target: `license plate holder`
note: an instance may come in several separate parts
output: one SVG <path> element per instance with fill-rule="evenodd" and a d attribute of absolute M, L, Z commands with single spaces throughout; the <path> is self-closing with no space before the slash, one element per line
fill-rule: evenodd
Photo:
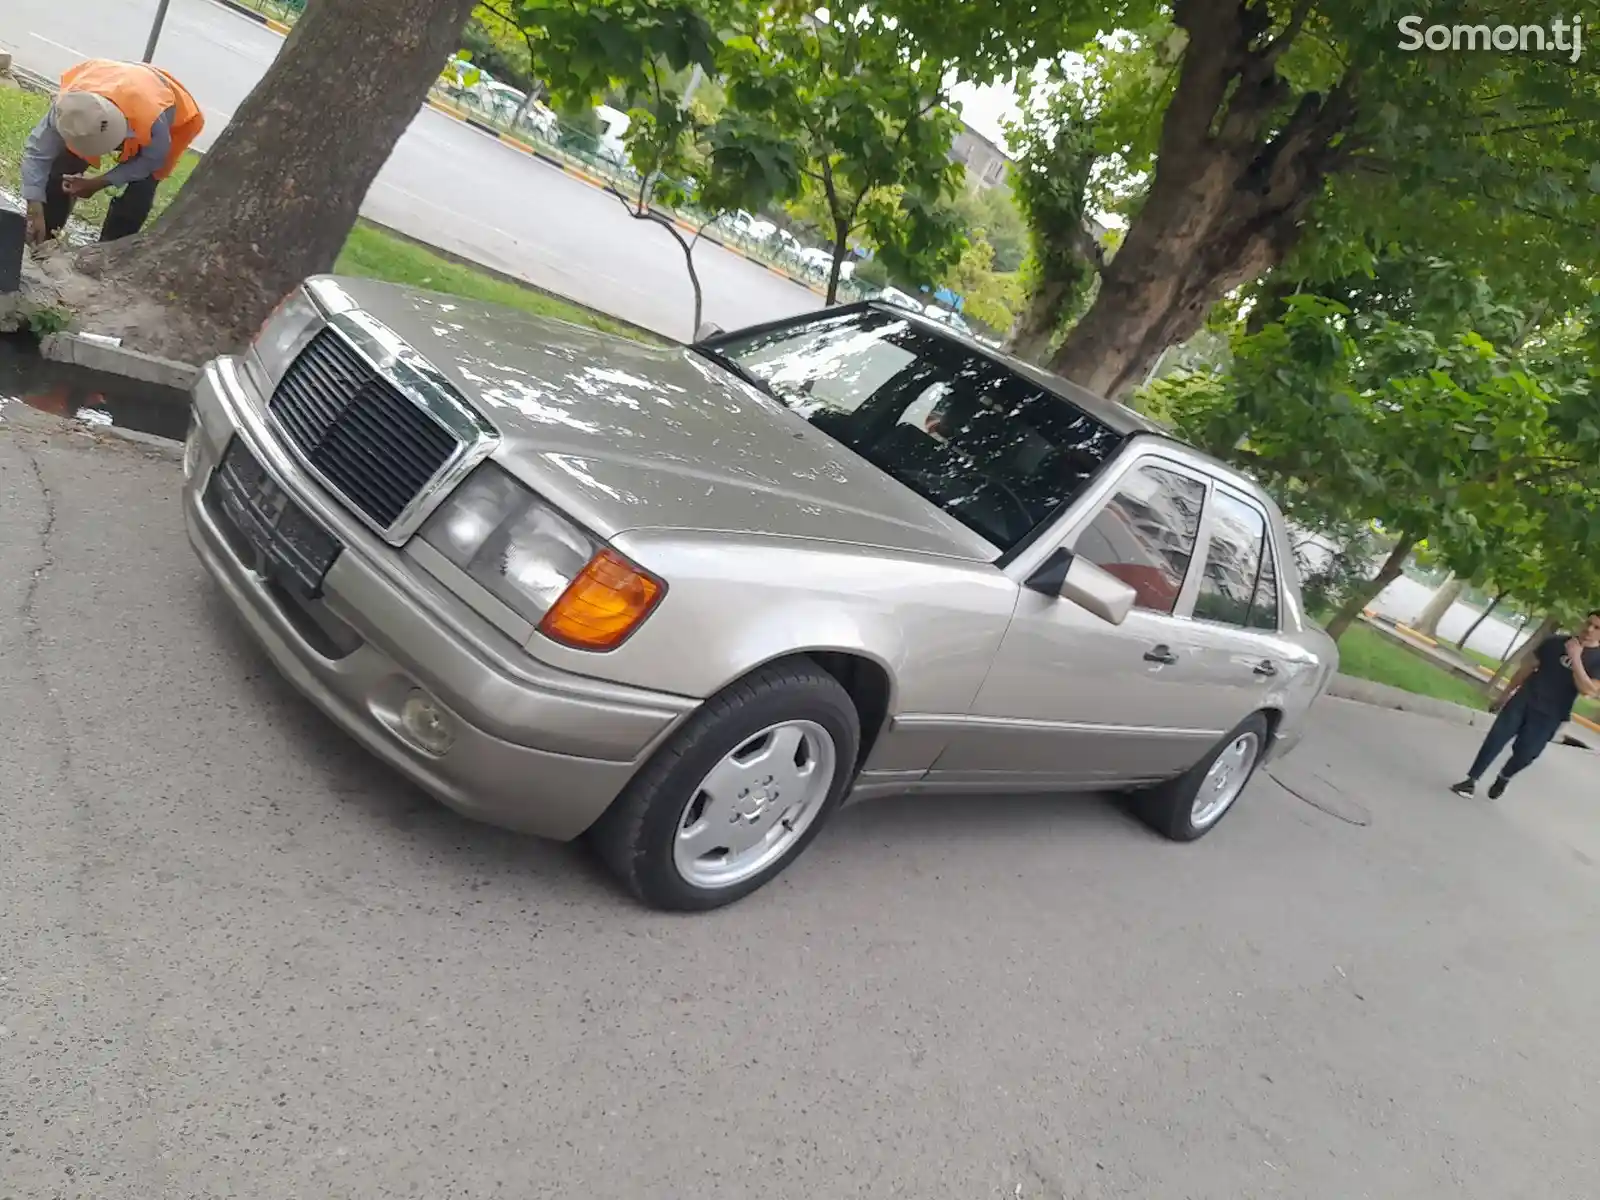
<path fill-rule="evenodd" d="M 327 573 L 344 546 L 290 497 L 237 436 L 230 443 L 208 486 L 215 504 L 256 552 L 257 562 L 252 564 L 257 573 L 276 581 L 308 600 L 320 598 Z"/>

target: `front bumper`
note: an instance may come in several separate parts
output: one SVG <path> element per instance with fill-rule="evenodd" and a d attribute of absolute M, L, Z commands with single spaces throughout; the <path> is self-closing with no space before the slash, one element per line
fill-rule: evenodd
<path fill-rule="evenodd" d="M 191 544 L 249 629 L 289 681 L 365 747 L 449 806 L 477 820 L 550 838 L 568 840 L 583 832 L 617 795 L 661 740 L 699 704 L 696 700 L 578 677 L 538 663 L 403 554 L 382 543 L 301 470 L 271 430 L 262 401 L 234 358 L 210 362 L 193 389 L 194 426 L 185 457 L 184 511 Z M 211 474 L 233 437 L 240 438 L 279 486 L 344 547 L 325 577 L 321 599 L 307 602 L 257 571 L 230 521 L 205 496 Z M 400 717 L 407 698 L 419 690 L 445 712 L 455 740 L 442 754 L 431 753 L 409 731 Z"/>

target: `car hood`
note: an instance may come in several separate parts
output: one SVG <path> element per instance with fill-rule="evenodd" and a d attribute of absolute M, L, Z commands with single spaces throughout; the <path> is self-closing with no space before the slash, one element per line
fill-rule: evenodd
<path fill-rule="evenodd" d="M 434 364 L 496 426 L 504 439 L 494 459 L 604 538 L 641 528 L 701 530 L 814 539 L 983 561 L 993 560 L 997 548 L 755 388 L 684 346 L 657 347 L 517 311 L 367 280 L 341 278 L 330 281 Z"/>

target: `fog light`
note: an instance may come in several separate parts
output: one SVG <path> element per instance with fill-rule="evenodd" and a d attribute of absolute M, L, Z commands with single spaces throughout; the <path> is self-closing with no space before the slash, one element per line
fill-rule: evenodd
<path fill-rule="evenodd" d="M 419 746 L 433 754 L 442 755 L 452 747 L 455 735 L 451 718 L 426 693 L 415 689 L 408 696 L 401 709 L 400 718 L 403 729 Z"/>
<path fill-rule="evenodd" d="M 191 416 L 185 441 L 182 465 L 185 480 L 192 478 L 199 464 L 201 445 L 201 433 L 198 420 Z"/>

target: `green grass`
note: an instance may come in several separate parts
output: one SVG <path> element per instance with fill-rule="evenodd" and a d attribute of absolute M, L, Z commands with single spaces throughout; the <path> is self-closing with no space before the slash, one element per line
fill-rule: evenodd
<path fill-rule="evenodd" d="M 1444 700 L 1479 710 L 1487 709 L 1487 698 L 1480 688 L 1398 645 L 1377 631 L 1361 623 L 1355 623 L 1339 642 L 1340 669 L 1342 673 L 1404 690 L 1416 694 Z"/>
<path fill-rule="evenodd" d="M 334 268 L 339 273 L 365 277 L 447 293 L 462 298 L 492 303 L 589 327 L 638 340 L 642 334 L 597 312 L 575 306 L 532 288 L 520 286 L 450 260 L 423 247 L 362 222 L 350 234 Z"/>
<path fill-rule="evenodd" d="M 1359 620 L 1352 624 L 1338 643 L 1340 658 L 1339 671 L 1344 674 L 1397 688 L 1415 694 L 1452 702 L 1482 711 L 1487 709 L 1489 699 L 1479 687 L 1414 653 Z M 1313 612 L 1309 615 L 1319 625 L 1325 625 L 1331 616 L 1330 612 Z"/>
<path fill-rule="evenodd" d="M 489 302 L 639 340 L 642 334 L 605 315 L 456 262 L 364 222 L 357 223 L 334 267 L 337 272 L 438 291 L 467 299 Z M 9 191 L 18 188 L 21 151 L 25 138 L 48 109 L 49 97 L 17 89 L 0 89 L 0 175 Z M 170 203 L 201 158 L 193 153 L 184 155 L 171 177 L 158 188 L 153 215 L 157 215 Z M 103 219 L 109 198 L 103 193 L 76 206 L 74 216 L 97 228 Z"/>

